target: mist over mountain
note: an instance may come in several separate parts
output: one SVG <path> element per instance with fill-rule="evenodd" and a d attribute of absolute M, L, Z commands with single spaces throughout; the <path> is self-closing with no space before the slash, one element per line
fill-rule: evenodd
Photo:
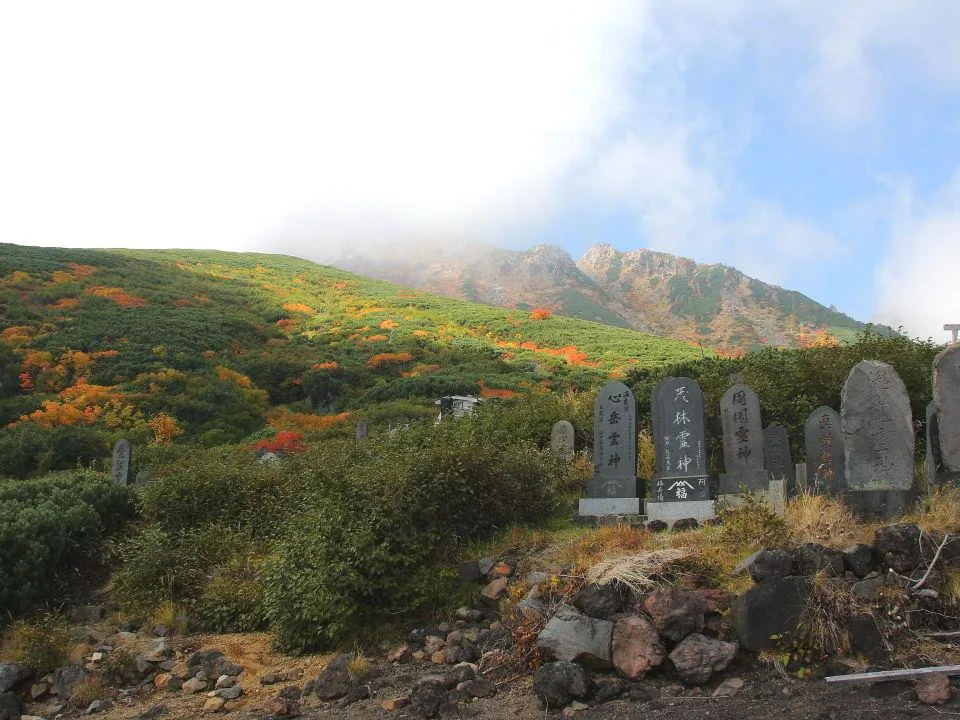
<path fill-rule="evenodd" d="M 413 246 L 352 250 L 332 263 L 342 269 L 444 295 L 496 306 L 526 309 L 541 307 L 557 313 L 701 344 L 726 352 L 740 352 L 765 347 L 800 347 L 819 342 L 846 342 L 867 325 L 800 293 L 761 281 L 723 264 L 702 264 L 670 254 L 643 249 L 622 252 L 606 244 L 591 245 L 577 262 L 561 248 L 544 244 L 525 250 L 511 250 L 475 243 L 457 246 L 430 242 Z"/>

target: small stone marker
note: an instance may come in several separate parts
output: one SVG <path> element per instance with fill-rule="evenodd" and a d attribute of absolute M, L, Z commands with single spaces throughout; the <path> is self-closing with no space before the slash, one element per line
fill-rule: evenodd
<path fill-rule="evenodd" d="M 150 477 L 149 473 L 145 470 L 141 470 L 135 475 L 134 485 L 140 487 L 147 485 L 150 481 Z"/>
<path fill-rule="evenodd" d="M 128 485 L 130 477 L 131 445 L 127 439 L 120 439 L 115 444 L 113 451 L 111 474 L 112 479 L 115 484 Z"/>
<path fill-rule="evenodd" d="M 783 478 L 778 478 L 770 480 L 767 498 L 770 506 L 773 511 L 780 515 L 785 514 L 787 491 L 787 480 Z"/>
<path fill-rule="evenodd" d="M 934 361 L 933 370 L 933 399 L 936 405 L 941 461 L 946 472 L 960 472 L 960 345 L 953 345 L 938 354 Z"/>
<path fill-rule="evenodd" d="M 942 456 L 939 437 L 938 417 L 935 400 L 931 400 L 925 408 L 925 424 L 926 446 L 925 463 L 928 483 L 931 487 L 938 484 L 942 469 Z"/>
<path fill-rule="evenodd" d="M 958 333 L 960 333 L 960 324 L 944 324 L 943 329 L 952 333 L 951 344 L 957 344 L 958 340 Z"/>
<path fill-rule="evenodd" d="M 753 390 L 742 384 L 736 384 L 725 393 L 720 404 L 723 437 L 725 473 L 720 476 L 719 494 L 738 494 L 741 488 L 766 492 L 768 488 L 768 474 L 764 468 L 762 422 L 759 399 Z"/>
<path fill-rule="evenodd" d="M 361 442 L 367 440 L 368 436 L 368 426 L 367 421 L 363 420 L 357 421 L 355 432 L 355 439 Z"/>
<path fill-rule="evenodd" d="M 841 397 L 841 420 L 846 457 L 847 502 L 858 515 L 870 518 L 888 518 L 903 512 L 909 504 L 914 473 L 914 434 L 909 397 L 902 381 L 892 366 L 876 360 L 864 360 L 853 367 L 843 387 Z"/>
<path fill-rule="evenodd" d="M 573 426 L 568 420 L 560 420 L 554 424 L 551 433 L 551 452 L 556 456 L 568 461 L 572 460 L 575 455 L 575 434 Z"/>
<path fill-rule="evenodd" d="M 806 482 L 808 491 L 815 494 L 831 494 L 843 492 L 846 488 L 846 470 L 844 446 L 840 416 L 834 409 L 822 406 L 810 414 L 805 425 Z"/>
<path fill-rule="evenodd" d="M 619 514 L 638 514 L 640 505 L 637 490 L 636 465 L 636 404 L 633 392 L 620 381 L 611 381 L 602 387 L 595 402 L 594 413 L 594 477 L 588 481 L 587 498 L 579 500 L 580 516 Z"/>
<path fill-rule="evenodd" d="M 796 482 L 795 467 L 792 461 L 789 439 L 787 429 L 779 425 L 771 425 L 763 430 L 764 456 L 766 468 L 774 480 L 785 479 L 787 492 L 794 493 L 796 489 Z"/>
<path fill-rule="evenodd" d="M 657 473 L 653 479 L 652 496 L 646 505 L 648 519 L 668 521 L 683 518 L 707 519 L 715 516 L 714 503 L 710 498 L 705 437 L 704 398 L 701 388 L 693 379 L 682 377 L 668 377 L 656 385 L 651 394 L 651 407 L 653 419 Z"/>

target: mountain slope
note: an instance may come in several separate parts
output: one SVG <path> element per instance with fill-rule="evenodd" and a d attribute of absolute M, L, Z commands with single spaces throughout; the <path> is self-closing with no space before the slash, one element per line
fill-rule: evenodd
<path fill-rule="evenodd" d="M 145 439 L 158 430 L 148 423 L 163 414 L 190 438 L 209 444 L 240 440 L 264 426 L 325 426 L 312 411 L 370 413 L 375 406 L 397 402 L 408 403 L 394 410 L 399 418 L 433 413 L 433 399 L 443 394 L 482 394 L 490 397 L 596 385 L 633 367 L 654 367 L 702 356 L 702 350 L 681 342 L 572 318 L 497 308 L 427 294 L 288 256 L 194 251 L 69 250 L 0 244 L 0 424 L 48 429 L 88 427 Z"/>
<path fill-rule="evenodd" d="M 441 245 L 427 245 L 394 253 L 356 254 L 342 258 L 334 264 L 361 274 L 385 278 L 432 292 L 495 305 L 520 308 L 547 307 L 553 312 L 658 334 L 735 353 L 763 346 L 799 347 L 818 342 L 850 339 L 866 326 L 799 293 L 761 282 L 725 265 L 699 265 L 691 260 L 648 250 L 618 251 L 607 245 L 592 246 L 577 264 L 560 248 L 542 244 L 526 251 L 512 251 L 472 244 L 455 250 Z"/>

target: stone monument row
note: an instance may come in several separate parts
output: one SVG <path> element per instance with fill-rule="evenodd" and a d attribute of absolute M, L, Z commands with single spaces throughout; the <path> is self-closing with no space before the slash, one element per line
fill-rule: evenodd
<path fill-rule="evenodd" d="M 551 451 L 555 456 L 569 461 L 573 459 L 575 455 L 575 434 L 573 426 L 568 420 L 560 420 L 555 423 L 551 432 Z"/>
<path fill-rule="evenodd" d="M 769 474 L 764 466 L 764 451 L 761 413 L 759 400 L 755 392 L 744 384 L 738 383 L 727 390 L 720 402 L 720 409 L 723 443 L 725 473 L 720 476 L 718 496 L 739 494 L 743 488 L 750 491 L 767 491 Z"/>
<path fill-rule="evenodd" d="M 807 476 L 807 489 L 814 494 L 833 494 L 843 492 L 846 488 L 846 471 L 844 445 L 840 415 L 831 408 L 822 405 L 809 415 L 805 425 L 804 433 Z"/>
<path fill-rule="evenodd" d="M 621 382 L 611 381 L 602 387 L 596 399 L 594 409 L 594 475 L 588 482 L 587 497 L 579 500 L 579 512 L 581 516 L 616 515 L 635 515 L 640 513 L 640 500 L 638 494 L 636 471 L 636 404 L 633 391 Z"/>

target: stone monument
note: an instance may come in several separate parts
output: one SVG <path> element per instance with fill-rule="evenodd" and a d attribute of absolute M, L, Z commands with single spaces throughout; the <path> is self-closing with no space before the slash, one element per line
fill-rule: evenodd
<path fill-rule="evenodd" d="M 361 420 L 357 422 L 355 432 L 355 439 L 361 442 L 367 440 L 368 436 L 368 424 L 365 420 Z"/>
<path fill-rule="evenodd" d="M 773 481 L 782 479 L 786 481 L 786 493 L 793 494 L 796 490 L 796 481 L 795 468 L 792 458 L 788 433 L 784 426 L 773 424 L 763 430 L 764 455 L 765 465 Z"/>
<path fill-rule="evenodd" d="M 839 414 L 831 408 L 822 405 L 811 413 L 807 420 L 804 431 L 806 463 L 806 486 L 810 493 L 817 494 L 835 494 L 843 492 L 847 488 L 844 445 Z"/>
<path fill-rule="evenodd" d="M 594 475 L 588 482 L 587 497 L 579 500 L 579 515 L 584 516 L 625 515 L 640 514 L 640 502 L 637 490 L 636 463 L 636 404 L 633 392 L 621 382 L 611 381 L 602 387 L 596 399 L 594 410 Z"/>
<path fill-rule="evenodd" d="M 686 518 L 707 519 L 715 516 L 714 502 L 710 499 L 705 434 L 704 400 L 702 390 L 694 380 L 683 377 L 667 377 L 651 391 L 651 405 L 657 472 L 653 479 L 651 497 L 646 506 L 648 519 L 666 521 Z"/>
<path fill-rule="evenodd" d="M 720 476 L 718 495 L 737 495 L 742 489 L 766 492 L 769 475 L 764 466 L 762 422 L 759 399 L 754 391 L 745 385 L 736 383 L 721 398 L 720 409 L 723 438 L 725 473 Z"/>
<path fill-rule="evenodd" d="M 943 473 L 960 473 L 960 345 L 952 345 L 937 355 L 933 367 L 933 400 L 936 406 L 937 425 Z"/>
<path fill-rule="evenodd" d="M 575 434 L 573 426 L 568 420 L 560 420 L 555 423 L 551 432 L 551 451 L 555 456 L 571 462 L 575 455 Z"/>
<path fill-rule="evenodd" d="M 111 471 L 111 476 L 114 483 L 121 485 L 128 485 L 130 478 L 131 450 L 131 445 L 127 439 L 120 439 L 114 444 Z"/>
<path fill-rule="evenodd" d="M 905 511 L 911 502 L 915 467 L 914 454 L 915 445 L 910 402 L 905 386 L 892 366 L 876 360 L 863 360 L 851 370 L 843 386 L 841 397 L 841 423 L 844 440 L 847 488 L 846 499 L 853 511 L 865 518 L 887 519 Z"/>

